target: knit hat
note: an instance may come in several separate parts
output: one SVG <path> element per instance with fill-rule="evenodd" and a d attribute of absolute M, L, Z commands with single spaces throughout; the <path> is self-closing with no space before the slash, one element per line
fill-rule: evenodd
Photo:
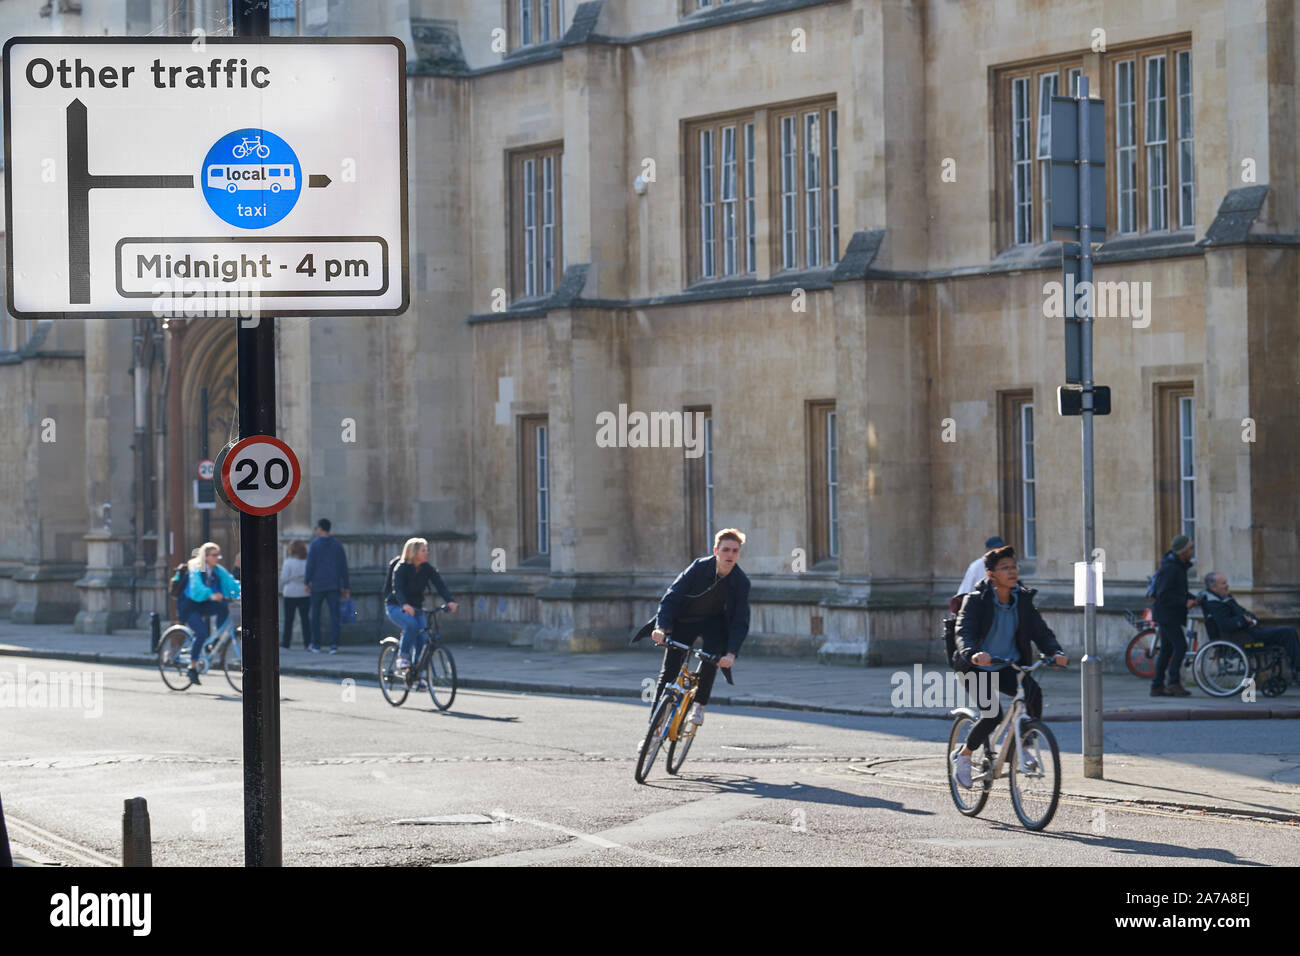
<path fill-rule="evenodd" d="M 1173 538 L 1170 544 L 1170 551 L 1176 554 L 1179 553 L 1187 547 L 1190 542 L 1188 536 L 1180 534 Z"/>

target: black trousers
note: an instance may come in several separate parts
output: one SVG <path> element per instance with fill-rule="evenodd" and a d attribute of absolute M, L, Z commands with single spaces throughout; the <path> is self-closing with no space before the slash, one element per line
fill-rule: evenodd
<path fill-rule="evenodd" d="M 1004 715 L 1001 699 L 999 694 L 999 708 L 996 717 L 981 718 L 972 728 L 967 738 L 966 745 L 973 751 L 982 746 L 996 728 Z M 1031 676 L 1026 676 L 1023 681 L 1026 710 L 1031 718 L 1040 718 L 1042 713 L 1042 696 L 1041 689 Z M 998 672 L 998 689 L 1002 693 L 1014 696 L 1017 688 L 1017 676 L 1015 671 L 1007 666 Z"/>
<path fill-rule="evenodd" d="M 307 649 L 310 645 L 309 615 L 310 595 L 299 598 L 283 597 L 283 628 L 281 640 L 281 646 L 287 648 L 291 646 L 292 640 L 294 614 L 298 613 L 303 637 L 303 647 Z"/>
<path fill-rule="evenodd" d="M 1157 689 L 1166 685 L 1166 671 L 1168 675 L 1168 683 L 1181 685 L 1181 669 L 1187 648 L 1186 636 L 1184 630 L 1184 625 L 1162 625 L 1158 627 L 1161 648 L 1156 660 L 1152 686 Z"/>
<path fill-rule="evenodd" d="M 722 656 L 727 652 L 728 637 L 726 619 L 722 616 L 691 621 L 678 621 L 669 639 L 690 646 L 698 638 L 702 638 L 701 648 L 707 653 Z M 666 647 L 654 700 L 658 701 L 660 695 L 668 682 L 675 679 L 686 656 L 686 652 L 672 647 Z M 695 697 L 696 702 L 707 706 L 718 667 L 711 662 L 703 661 L 699 674 L 699 684 Z"/>

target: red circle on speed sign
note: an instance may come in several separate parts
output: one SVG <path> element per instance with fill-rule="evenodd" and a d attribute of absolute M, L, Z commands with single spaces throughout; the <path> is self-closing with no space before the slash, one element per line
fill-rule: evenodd
<path fill-rule="evenodd" d="M 197 470 L 197 474 L 200 479 L 211 480 L 214 476 L 214 462 L 210 459 L 204 459 L 198 463 Z"/>
<path fill-rule="evenodd" d="M 299 463 L 294 453 L 286 443 L 272 436 L 254 435 L 241 440 L 234 445 L 221 463 L 220 481 L 229 500 L 242 512 L 258 516 L 265 516 L 277 513 L 292 501 L 299 487 L 301 476 Z"/>

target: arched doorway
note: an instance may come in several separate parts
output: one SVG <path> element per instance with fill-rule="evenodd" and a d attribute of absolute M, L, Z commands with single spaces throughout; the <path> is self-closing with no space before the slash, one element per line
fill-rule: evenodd
<path fill-rule="evenodd" d="M 186 554 L 206 540 L 214 540 L 224 551 L 223 565 L 233 567 L 238 541 L 238 515 L 218 500 L 215 508 L 206 510 L 208 522 L 207 536 L 203 535 L 205 511 L 194 506 L 193 482 L 197 463 L 205 457 L 213 458 L 231 438 L 237 437 L 237 328 L 234 320 L 223 318 L 190 319 L 184 340 L 184 368 L 182 383 L 184 460 L 186 464 L 184 542 Z M 202 426 L 206 416 L 206 434 Z"/>

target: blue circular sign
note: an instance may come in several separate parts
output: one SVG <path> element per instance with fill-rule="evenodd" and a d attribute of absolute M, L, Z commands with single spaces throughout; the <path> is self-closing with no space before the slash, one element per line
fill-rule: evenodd
<path fill-rule="evenodd" d="M 205 157 L 201 172 L 204 197 L 215 214 L 227 223 L 245 229 L 258 229 L 278 223 L 294 208 L 304 186 L 300 164 L 292 148 L 274 133 L 259 128 L 245 128 L 232 131 L 216 141 Z"/>

